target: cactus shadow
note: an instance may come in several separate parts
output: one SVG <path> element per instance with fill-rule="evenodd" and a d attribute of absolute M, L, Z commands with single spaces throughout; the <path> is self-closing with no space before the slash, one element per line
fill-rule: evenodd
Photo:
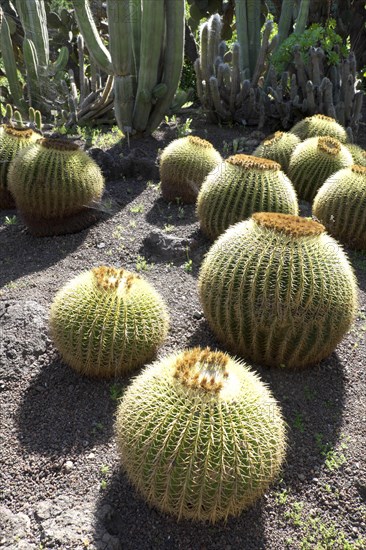
<path fill-rule="evenodd" d="M 151 209 L 146 214 L 146 219 L 149 223 L 162 229 L 167 225 L 180 226 L 193 224 L 198 222 L 195 212 L 195 204 L 183 204 L 179 202 L 167 202 L 162 197 L 158 197 L 155 201 Z"/>
<path fill-rule="evenodd" d="M 166 515 L 151 507 L 136 492 L 122 471 L 117 466 L 107 486 L 96 503 L 93 542 L 97 550 L 112 548 L 127 550 L 134 550 L 138 548 L 158 548 L 162 550 L 182 548 L 255 548 L 259 550 L 267 548 L 263 516 L 264 498 L 260 499 L 254 506 L 236 518 L 229 518 L 227 522 L 219 522 L 213 525 L 206 523 L 198 523 L 185 520 L 178 521 L 173 517 Z"/>
<path fill-rule="evenodd" d="M 38 375 L 31 382 L 27 389 L 16 413 L 16 422 L 18 429 L 18 439 L 22 447 L 33 453 L 44 455 L 60 456 L 67 455 L 71 452 L 78 454 L 110 439 L 113 433 L 113 420 L 116 401 L 111 398 L 112 385 L 117 381 L 102 381 L 83 377 L 64 364 L 59 360 L 55 360 L 42 368 Z M 128 382 L 123 380 L 121 386 Z"/>
<path fill-rule="evenodd" d="M 287 463 L 283 475 L 284 482 L 295 486 L 303 482 L 311 482 L 314 476 L 314 472 L 325 466 L 326 469 L 331 470 L 330 458 L 339 452 L 335 449 L 342 438 L 342 423 L 345 404 L 345 374 L 343 364 L 337 353 L 333 352 L 329 357 L 322 361 L 318 365 L 300 370 L 270 369 L 258 366 L 256 368 L 264 382 L 267 383 L 281 407 L 288 429 L 288 442 Z"/>
<path fill-rule="evenodd" d="M 78 233 L 52 237 L 33 237 L 19 222 L 15 225 L 10 225 L 1 227 L 1 223 L 4 219 L 2 214 L 0 217 L 0 265 L 3 267 L 0 271 L 0 288 L 4 286 L 8 283 L 26 275 L 41 271 L 58 262 L 76 250 L 83 242 L 86 238 L 90 227 Z"/>

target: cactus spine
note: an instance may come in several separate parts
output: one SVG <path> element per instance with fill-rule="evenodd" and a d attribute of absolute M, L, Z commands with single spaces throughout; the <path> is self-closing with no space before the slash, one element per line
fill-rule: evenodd
<path fill-rule="evenodd" d="M 15 202 L 13 197 L 8 188 L 8 174 L 11 161 L 15 158 L 16 154 L 23 148 L 28 146 L 41 138 L 40 136 L 31 129 L 22 127 L 13 127 L 9 125 L 4 125 L 0 127 L 0 209 L 15 208 Z"/>
<path fill-rule="evenodd" d="M 100 199 L 104 189 L 104 179 L 97 164 L 73 142 L 51 138 L 42 138 L 39 142 L 19 152 L 11 165 L 8 178 L 9 189 L 14 196 L 18 208 L 26 224 L 32 233 L 37 236 L 61 234 L 78 231 L 94 222 L 97 218 L 97 210 L 95 206 Z"/>
<path fill-rule="evenodd" d="M 203 184 L 197 200 L 197 212 L 201 228 L 210 238 L 215 239 L 231 225 L 249 217 L 255 212 L 266 211 L 282 212 L 288 214 L 298 214 L 298 206 L 296 194 L 291 182 L 282 171 L 279 164 L 271 160 L 241 154 L 232 156 L 220 165 L 219 169 L 215 169 L 208 175 Z"/>
<path fill-rule="evenodd" d="M 100 266 L 77 276 L 58 292 L 51 306 L 50 323 L 53 339 L 65 362 L 77 371 L 88 376 L 108 378 L 126 373 L 150 360 L 166 336 L 168 328 L 168 316 L 166 308 L 160 296 L 148 282 L 134 274 L 119 268 Z"/>
<path fill-rule="evenodd" d="M 270 159 L 277 162 L 281 165 L 281 169 L 286 173 L 288 169 L 290 158 L 296 146 L 300 143 L 300 139 L 296 135 L 289 133 L 278 131 L 276 133 L 266 138 L 256 149 L 253 153 L 254 156 Z"/>
<path fill-rule="evenodd" d="M 130 480 L 148 501 L 159 509 L 180 518 L 214 522 L 232 515 L 236 516 L 262 495 L 279 472 L 285 455 L 285 426 L 278 406 L 270 391 L 246 365 L 221 352 L 214 352 L 209 349 L 195 348 L 171 355 L 147 367 L 133 382 L 124 395 L 117 412 L 116 426 L 117 442 L 122 464 Z"/>
<path fill-rule="evenodd" d="M 348 149 L 336 139 L 331 137 L 324 136 L 307 139 L 296 147 L 291 157 L 288 170 L 288 174 L 300 198 L 312 202 L 317 191 L 331 174 L 345 167 L 352 165 L 353 161 L 352 156 Z"/>
<path fill-rule="evenodd" d="M 107 0 L 107 9 L 109 25 L 110 51 L 105 48 L 96 29 L 87 0 L 73 0 L 78 25 L 91 55 L 100 68 L 114 76 L 115 111 L 118 124 L 122 131 L 126 133 L 142 132 L 148 134 L 152 133 L 168 110 L 178 86 L 183 62 L 184 38 L 184 0 L 156 1 L 147 0 L 124 2 L 117 0 Z M 164 92 L 156 98 L 154 90 L 164 83 Z"/>
<path fill-rule="evenodd" d="M 352 269 L 345 254 L 338 243 L 324 231 L 324 227 L 317 222 L 295 216 L 273 213 L 255 213 L 251 219 L 232 226 L 213 244 L 202 265 L 199 278 L 199 290 L 204 312 L 210 326 L 217 337 L 231 351 L 257 363 L 272 366 L 285 366 L 289 368 L 305 367 L 316 363 L 330 354 L 349 329 L 357 311 L 357 283 Z"/>
<path fill-rule="evenodd" d="M 330 176 L 319 190 L 314 200 L 313 207 L 313 213 L 325 226 L 328 232 L 336 238 L 351 247 L 366 250 L 366 166 L 353 165 L 349 168 L 343 169 Z"/>
<path fill-rule="evenodd" d="M 163 197 L 169 201 L 173 201 L 177 198 L 181 198 L 183 202 L 190 203 L 196 202 L 197 196 L 200 188 L 204 180 L 209 173 L 220 165 L 222 160 L 221 156 L 214 148 L 211 143 L 195 136 L 188 136 L 172 141 L 164 150 L 161 156 L 160 163 L 161 188 Z"/>
<path fill-rule="evenodd" d="M 318 114 L 308 117 L 300 121 L 291 128 L 290 133 L 294 134 L 302 141 L 311 137 L 328 136 L 335 138 L 342 143 L 346 143 L 348 140 L 347 132 L 334 118 L 320 114 Z"/>

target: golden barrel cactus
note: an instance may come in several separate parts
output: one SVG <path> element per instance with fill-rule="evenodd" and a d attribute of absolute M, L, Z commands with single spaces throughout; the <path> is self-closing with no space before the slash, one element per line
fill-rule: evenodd
<path fill-rule="evenodd" d="M 257 147 L 253 153 L 254 156 L 270 159 L 276 161 L 281 165 L 281 169 L 286 173 L 287 173 L 290 158 L 296 146 L 300 143 L 300 139 L 294 133 L 277 131 L 275 134 L 269 136 Z"/>
<path fill-rule="evenodd" d="M 208 349 L 195 348 L 173 354 L 147 367 L 133 382 L 124 394 L 117 412 L 116 427 L 117 442 L 122 464 L 130 480 L 150 504 L 165 512 L 181 518 L 214 522 L 239 514 L 261 496 L 278 474 L 284 459 L 286 444 L 285 427 L 280 410 L 270 391 L 246 365 L 221 352 L 215 352 Z"/>
<path fill-rule="evenodd" d="M 242 154 L 238 154 L 231 157 L 222 163 L 220 171 L 215 169 L 208 175 L 203 184 L 197 200 L 197 213 L 202 231 L 211 238 L 215 239 L 231 225 L 251 216 L 253 212 L 264 211 L 271 211 L 292 214 L 298 214 L 298 204 L 296 194 L 292 184 L 277 162 L 270 160 Z"/>
<path fill-rule="evenodd" d="M 353 248 L 366 250 L 366 166 L 353 165 L 353 166 L 341 170 L 330 176 L 319 190 L 314 200 L 313 207 L 313 213 L 321 222 L 326 227 L 327 231 L 337 239 Z"/>
<path fill-rule="evenodd" d="M 0 128 L 0 209 L 6 209 L 15 208 L 15 201 L 8 188 L 8 173 L 11 161 L 15 158 L 16 154 L 23 148 L 39 140 L 41 136 L 29 128 L 18 128 L 8 125 L 2 125 Z"/>
<path fill-rule="evenodd" d="M 289 177 L 294 185 L 300 199 L 302 199 L 312 202 L 317 191 L 329 176 L 341 169 L 353 165 L 352 155 L 349 150 L 336 139 L 326 136 L 324 137 L 316 137 L 307 139 L 296 147 L 291 157 L 288 172 Z"/>
<path fill-rule="evenodd" d="M 150 284 L 142 278 L 121 268 L 101 266 L 80 274 L 63 287 L 56 295 L 52 304 L 50 314 L 51 333 L 55 344 L 65 362 L 77 371 L 88 376 L 108 378 L 125 374 L 142 365 L 153 357 L 166 336 L 168 328 L 169 320 L 165 304 L 160 296 Z"/>
<path fill-rule="evenodd" d="M 211 247 L 201 267 L 199 278 L 199 293 L 205 316 L 216 337 L 231 351 L 249 360 L 265 365 L 292 368 L 303 367 L 317 363 L 331 353 L 352 325 L 357 309 L 357 283 L 351 266 L 340 245 L 324 231 L 324 226 L 314 221 L 296 216 L 274 213 L 254 213 L 251 219 L 231 226 Z"/>
<path fill-rule="evenodd" d="M 188 136 L 173 141 L 165 148 L 161 156 L 160 163 L 161 190 L 164 199 L 168 201 L 174 201 L 179 198 L 185 203 L 195 203 L 201 186 L 205 178 L 211 171 L 219 166 L 222 161 L 221 155 L 215 149 L 211 143 L 205 140 L 195 136 Z"/>
<path fill-rule="evenodd" d="M 18 208 L 30 232 L 37 236 L 63 234 L 78 231 L 88 226 L 98 219 L 98 212 L 97 205 L 101 198 L 104 188 L 104 179 L 100 169 L 94 161 L 74 143 L 67 140 L 51 138 L 43 138 L 31 146 L 20 151 L 12 163 L 8 175 L 9 188 L 15 199 Z"/>
<path fill-rule="evenodd" d="M 290 133 L 294 134 L 302 141 L 312 137 L 329 136 L 334 138 L 343 143 L 346 143 L 348 138 L 345 128 L 337 122 L 334 118 L 321 114 L 315 114 L 300 121 L 291 128 Z"/>

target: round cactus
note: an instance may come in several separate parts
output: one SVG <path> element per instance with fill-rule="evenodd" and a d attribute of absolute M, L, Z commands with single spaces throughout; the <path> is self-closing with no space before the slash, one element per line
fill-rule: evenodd
<path fill-rule="evenodd" d="M 251 219 L 232 226 L 213 244 L 202 265 L 199 280 L 200 297 L 205 315 L 212 330 L 228 349 L 260 364 L 293 368 L 312 365 L 329 355 L 350 327 L 357 309 L 357 284 L 351 267 L 346 256 L 337 242 L 324 231 L 324 226 L 314 221 L 296 216 L 273 213 L 254 213 Z"/>
<path fill-rule="evenodd" d="M 343 169 L 330 176 L 318 192 L 313 203 L 313 213 L 325 226 L 328 232 L 341 241 L 345 243 L 353 248 L 366 249 L 366 167 L 362 166 L 354 165 L 352 167 Z"/>
<path fill-rule="evenodd" d="M 148 502 L 163 511 L 181 518 L 215 521 L 239 514 L 261 496 L 279 472 L 285 455 L 285 426 L 276 401 L 261 380 L 242 363 L 221 352 L 214 352 L 209 349 L 194 348 L 168 357 L 147 367 L 134 381 L 124 394 L 117 413 L 116 427 L 117 441 L 122 463 L 130 479 Z"/>
<path fill-rule="evenodd" d="M 320 114 L 316 114 L 300 121 L 291 128 L 290 133 L 294 134 L 302 141 L 311 137 L 328 136 L 332 137 L 343 143 L 346 143 L 348 138 L 346 130 L 333 118 Z"/>
<path fill-rule="evenodd" d="M 253 153 L 254 156 L 270 159 L 276 161 L 281 165 L 281 169 L 285 172 L 287 172 L 291 156 L 296 146 L 300 143 L 300 139 L 294 134 L 285 132 L 277 131 L 276 133 L 266 138 L 256 149 Z"/>
<path fill-rule="evenodd" d="M 168 201 L 173 201 L 179 198 L 186 203 L 195 203 L 201 186 L 206 176 L 216 167 L 222 162 L 221 156 L 214 148 L 212 144 L 205 140 L 195 136 L 189 136 L 175 140 L 166 147 L 161 155 L 160 166 L 161 187 L 163 198 Z"/>
<path fill-rule="evenodd" d="M 12 163 L 8 175 L 9 188 L 15 198 L 16 204 L 27 226 L 32 233 L 39 236 L 69 233 L 81 230 L 96 221 L 98 209 L 94 206 L 100 199 L 104 189 L 104 178 L 97 164 L 74 143 L 66 140 L 51 138 L 44 138 L 34 144 L 20 151 Z"/>
<path fill-rule="evenodd" d="M 106 378 L 124 374 L 150 360 L 166 336 L 168 328 L 168 315 L 163 300 L 150 284 L 138 276 L 122 269 L 100 266 L 77 276 L 62 288 L 57 294 L 51 306 L 50 319 L 51 332 L 56 346 L 66 363 L 76 370 L 88 376 L 102 377 Z"/>
<path fill-rule="evenodd" d="M 355 144 L 346 144 L 347 149 L 351 152 L 353 160 L 354 165 L 366 166 L 366 150 L 363 149 L 359 146 Z"/>
<path fill-rule="evenodd" d="M 214 169 L 208 176 L 203 184 L 197 200 L 197 212 L 201 228 L 213 240 L 226 230 L 232 224 L 250 217 L 253 212 L 264 211 L 272 211 L 298 215 L 298 206 L 296 194 L 291 182 L 281 170 L 281 166 L 276 162 L 266 159 L 240 154 L 232 156 L 222 163 L 220 171 Z"/>
<path fill-rule="evenodd" d="M 331 137 L 314 137 L 306 140 L 298 145 L 295 149 L 291 157 L 288 172 L 289 177 L 293 183 L 300 199 L 302 199 L 312 202 L 317 191 L 329 176 L 341 169 L 352 165 L 353 161 L 352 156 L 348 149 L 337 140 Z"/>
<path fill-rule="evenodd" d="M 28 128 L 16 128 L 6 125 L 0 126 L 0 209 L 15 208 L 15 201 L 8 189 L 8 172 L 10 164 L 19 150 L 30 145 L 31 144 L 40 139 L 40 135 Z"/>

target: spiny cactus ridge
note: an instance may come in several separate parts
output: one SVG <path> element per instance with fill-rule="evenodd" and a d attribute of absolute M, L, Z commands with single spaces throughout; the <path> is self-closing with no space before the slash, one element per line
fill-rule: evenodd
<path fill-rule="evenodd" d="M 142 365 L 153 357 L 167 333 L 169 320 L 165 305 L 161 297 L 148 282 L 138 276 L 123 269 L 104 266 L 100 266 L 77 276 L 62 288 L 57 294 L 51 306 L 50 319 L 51 332 L 56 346 L 67 364 L 76 370 L 88 376 L 108 378 L 126 373 Z"/>
<path fill-rule="evenodd" d="M 250 217 L 253 212 L 264 211 L 272 211 L 298 215 L 298 205 L 295 191 L 289 179 L 281 170 L 281 166 L 275 161 L 242 154 L 238 154 L 231 157 L 222 163 L 219 170 L 215 169 L 208 175 L 203 184 L 197 200 L 197 212 L 201 228 L 213 240 L 226 230 L 232 224 Z"/>
<path fill-rule="evenodd" d="M 317 114 L 307 117 L 300 121 L 291 128 L 290 133 L 294 134 L 302 141 L 311 137 L 328 136 L 332 137 L 343 143 L 346 143 L 348 139 L 347 133 L 344 127 L 337 122 L 334 118 L 321 114 Z"/>
<path fill-rule="evenodd" d="M 215 168 L 220 165 L 222 160 L 221 156 L 215 149 L 210 142 L 195 136 L 189 136 L 172 141 L 163 151 L 160 162 L 161 189 L 164 199 L 168 201 L 174 201 L 179 198 L 186 203 L 195 203 L 201 186 L 206 176 Z"/>
<path fill-rule="evenodd" d="M 0 209 L 15 208 L 15 201 L 8 189 L 8 173 L 11 161 L 14 159 L 19 150 L 30 145 L 31 144 L 40 139 L 40 135 L 28 128 L 15 128 L 9 125 L 2 125 L 0 128 Z"/>
<path fill-rule="evenodd" d="M 325 226 L 328 232 L 337 239 L 353 248 L 366 250 L 366 166 L 353 165 L 353 166 L 341 170 L 330 176 L 319 190 L 314 200 L 313 207 L 313 213 Z"/>
<path fill-rule="evenodd" d="M 88 226 L 98 218 L 98 210 L 96 206 L 102 195 L 104 188 L 104 179 L 100 169 L 94 161 L 74 143 L 70 141 L 52 138 L 43 138 L 38 142 L 19 153 L 11 166 L 9 173 L 9 188 L 15 198 L 17 207 L 30 231 L 35 235 L 52 235 L 68 233 L 78 231 Z"/>
<path fill-rule="evenodd" d="M 317 222 L 300 217 L 277 213 L 254 213 L 251 219 L 232 226 L 213 244 L 202 265 L 199 278 L 199 293 L 204 312 L 210 326 L 217 337 L 231 351 L 260 364 L 293 368 L 305 367 L 316 363 L 330 354 L 350 327 L 357 310 L 357 283 L 352 269 L 340 245 L 324 231 L 324 226 Z"/>
<path fill-rule="evenodd" d="M 232 515 L 236 516 L 260 497 L 279 472 L 284 458 L 286 445 L 285 428 L 279 407 L 269 390 L 245 364 L 223 353 L 200 347 L 173 354 L 147 367 L 134 381 L 124 394 L 117 413 L 116 427 L 117 441 L 122 464 L 134 486 L 140 491 L 147 501 L 161 510 L 177 517 L 214 522 Z"/>
<path fill-rule="evenodd" d="M 328 136 L 308 138 L 296 147 L 291 157 L 288 170 L 288 174 L 298 194 L 299 198 L 312 202 L 317 191 L 329 176 L 341 169 L 353 165 L 352 155 L 349 150 L 336 139 Z"/>
<path fill-rule="evenodd" d="M 294 134 L 287 132 L 278 131 L 274 134 L 269 136 L 257 147 L 253 153 L 253 156 L 261 157 L 274 160 L 280 164 L 282 170 L 286 173 L 288 169 L 290 158 L 296 146 L 300 143 L 300 139 Z"/>
<path fill-rule="evenodd" d="M 366 166 L 366 150 L 363 149 L 359 146 L 355 144 L 346 144 L 347 149 L 351 152 L 353 160 L 354 165 Z"/>

